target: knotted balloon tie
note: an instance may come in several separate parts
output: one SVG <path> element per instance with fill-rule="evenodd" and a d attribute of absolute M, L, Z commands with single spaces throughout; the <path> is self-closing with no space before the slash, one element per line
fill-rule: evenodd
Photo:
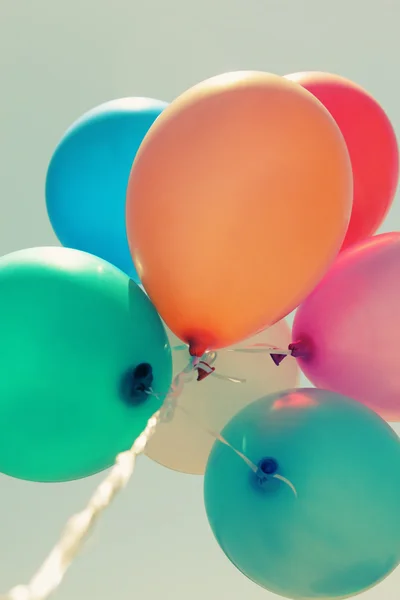
<path fill-rule="evenodd" d="M 239 378 L 225 375 L 218 372 L 216 370 L 212 365 L 216 362 L 218 355 L 217 351 L 208 351 L 200 358 L 193 357 L 192 362 L 193 368 L 197 369 L 198 374 L 197 381 L 203 381 L 206 377 L 211 376 L 226 381 L 234 383 L 245 383 L 246 379 Z M 188 351 L 188 346 L 184 344 L 172 347 L 172 351 Z"/>
<path fill-rule="evenodd" d="M 274 363 L 279 366 L 282 361 L 289 355 L 295 358 L 299 358 L 304 356 L 301 342 L 296 342 L 289 344 L 287 352 L 271 353 L 271 357 Z"/>
<path fill-rule="evenodd" d="M 184 385 L 191 382 L 196 377 L 196 382 L 201 382 L 210 375 L 221 379 L 236 383 L 244 383 L 245 380 L 229 377 L 216 373 L 215 367 L 211 366 L 215 363 L 218 353 L 209 351 L 202 358 L 192 357 L 187 365 L 179 375 L 173 381 L 170 392 L 160 412 L 160 420 L 165 423 L 171 421 L 174 415 L 175 410 L 177 406 L 177 402 L 182 392 Z M 179 346 L 172 349 L 179 350 L 187 350 L 187 346 Z M 149 393 L 155 396 L 154 391 L 150 388 Z"/>

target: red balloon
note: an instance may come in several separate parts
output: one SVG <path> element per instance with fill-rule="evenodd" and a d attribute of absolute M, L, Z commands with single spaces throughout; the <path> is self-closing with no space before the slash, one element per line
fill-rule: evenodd
<path fill-rule="evenodd" d="M 285 76 L 291 80 L 297 82 L 314 95 L 327 109 L 336 121 L 346 141 L 352 164 L 354 183 L 354 196 L 352 214 L 347 234 L 342 247 L 343 249 L 374 234 L 381 225 L 394 198 L 399 178 L 399 154 L 395 132 L 387 116 L 382 108 L 371 95 L 358 85 L 340 76 L 318 72 L 304 72 Z"/>

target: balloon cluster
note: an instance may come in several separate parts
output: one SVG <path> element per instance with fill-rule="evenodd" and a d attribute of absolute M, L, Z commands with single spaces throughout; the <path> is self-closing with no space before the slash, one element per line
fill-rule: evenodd
<path fill-rule="evenodd" d="M 49 218 L 63 247 L 21 250 L 0 259 L 0 344 L 4 377 L 0 378 L 0 471 L 11 476 L 42 482 L 66 481 L 87 476 L 110 467 L 121 452 L 143 452 L 162 465 L 186 473 L 205 475 L 204 496 L 208 518 L 216 539 L 231 562 L 254 583 L 292 600 L 348 598 L 378 583 L 400 563 L 400 440 L 385 421 L 400 421 L 400 231 L 374 237 L 393 201 L 398 181 L 398 149 L 394 131 L 382 108 L 365 90 L 344 78 L 324 73 L 301 73 L 284 77 L 258 72 L 237 72 L 211 78 L 185 92 L 170 104 L 145 98 L 131 98 L 108 102 L 83 115 L 64 135 L 52 157 L 47 174 L 46 196 Z M 298 388 L 299 367 L 317 388 Z M 283 319 L 297 307 L 292 334 Z"/>

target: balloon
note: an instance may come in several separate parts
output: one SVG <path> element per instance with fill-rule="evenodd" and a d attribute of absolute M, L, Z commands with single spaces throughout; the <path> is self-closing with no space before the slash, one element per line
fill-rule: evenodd
<path fill-rule="evenodd" d="M 256 346 L 262 344 L 286 348 L 290 342 L 290 329 L 285 321 L 281 321 L 246 342 L 225 351 L 218 352 L 214 365 L 216 372 L 199 383 L 195 381 L 187 385 L 179 399 L 179 405 L 183 410 L 175 409 L 172 420 L 159 424 L 146 449 L 147 456 L 167 467 L 185 473 L 203 475 L 214 440 L 209 431 L 219 433 L 232 417 L 244 407 L 265 393 L 273 392 L 297 386 L 299 369 L 294 359 L 284 361 L 278 368 L 266 354 L 234 351 L 255 345 L 248 350 L 262 350 Z M 174 352 L 174 374 L 181 372 L 187 364 L 187 348 L 169 331 L 169 341 L 172 348 L 183 348 Z M 223 376 L 234 378 L 237 382 L 221 379 Z"/>
<path fill-rule="evenodd" d="M 395 132 L 387 116 L 382 108 L 370 94 L 358 85 L 340 76 L 318 72 L 304 72 L 286 76 L 291 80 L 300 84 L 317 98 L 329 111 L 336 121 L 345 139 L 351 159 L 354 181 L 354 196 L 352 214 L 348 230 L 342 249 L 362 240 L 375 233 L 382 223 L 394 199 L 399 177 L 399 155 Z"/>
<path fill-rule="evenodd" d="M 48 214 L 55 233 L 63 245 L 88 252 L 109 261 L 137 281 L 138 277 L 131 258 L 127 240 L 125 222 L 125 206 L 126 188 L 133 160 L 142 140 L 149 128 L 165 107 L 167 103 L 147 98 L 124 98 L 105 103 L 86 113 L 69 128 L 56 148 L 48 169 L 46 184 L 46 197 Z"/>
<path fill-rule="evenodd" d="M 388 421 L 400 421 L 400 350 L 398 340 L 400 325 L 400 233 L 396 232 L 374 237 L 349 249 L 341 255 L 320 284 L 301 306 L 295 317 L 292 334 L 300 367 L 314 385 L 348 395 L 370 407 Z"/>
<path fill-rule="evenodd" d="M 167 107 L 147 135 L 134 161 L 127 190 L 127 230 L 130 247 L 140 278 L 165 323 L 179 338 L 189 344 L 192 355 L 200 356 L 207 350 L 230 346 L 278 321 L 296 307 L 321 278 L 339 250 L 346 231 L 351 210 L 352 186 L 351 167 L 345 143 L 332 117 L 314 97 L 299 86 L 281 77 L 265 73 L 245 72 L 225 74 L 205 81 L 186 92 Z"/>
<path fill-rule="evenodd" d="M 159 408 L 170 386 L 172 371 L 170 349 L 163 325 L 150 301 L 137 285 L 119 270 L 102 260 L 83 252 L 58 247 L 29 249 L 10 254 L 0 259 L 0 360 L 2 376 L 0 380 L 0 472 L 22 479 L 45 482 L 65 481 L 85 477 L 111 466 L 119 452 L 127 450 L 145 427 L 148 420 Z"/>
<path fill-rule="evenodd" d="M 362 405 L 343 396 L 317 389 L 299 389 L 265 397 L 245 408 L 222 430 L 225 439 L 259 467 L 257 474 L 227 446 L 216 441 L 208 462 L 204 485 L 205 506 L 211 527 L 220 546 L 234 565 L 255 583 L 277 594 L 294 599 L 343 598 L 368 589 L 389 574 L 400 563 L 400 441 L 394 431 L 379 417 Z M 297 496 L 293 492 L 288 482 L 294 486 Z M 273 475 L 287 480 L 273 479 Z"/>

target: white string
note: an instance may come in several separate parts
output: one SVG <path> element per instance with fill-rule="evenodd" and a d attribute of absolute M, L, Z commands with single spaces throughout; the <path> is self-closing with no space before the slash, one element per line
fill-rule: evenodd
<path fill-rule="evenodd" d="M 288 349 L 282 349 L 272 345 L 264 343 L 257 343 L 246 346 L 220 349 L 219 352 L 254 353 L 277 354 L 288 356 L 292 355 L 292 350 Z M 187 350 L 188 346 L 184 344 L 174 346 L 172 349 L 175 351 Z M 208 352 L 207 356 L 211 354 L 216 356 L 217 352 Z"/>
<path fill-rule="evenodd" d="M 288 349 L 285 350 L 271 345 L 262 343 L 257 343 L 259 344 L 255 344 L 238 348 L 228 348 L 223 350 L 226 352 L 253 353 L 263 353 L 271 355 L 271 354 L 275 354 L 288 356 L 292 355 L 292 350 Z"/>
<path fill-rule="evenodd" d="M 18 585 L 4 595 L 0 595 L 0 600 L 46 600 L 59 586 L 72 562 L 78 554 L 96 522 L 105 509 L 109 506 L 116 496 L 128 483 L 133 473 L 137 457 L 143 453 L 160 420 L 164 419 L 165 411 L 175 406 L 186 382 L 191 380 L 195 373 L 195 361 L 191 361 L 183 371 L 175 377 L 163 408 L 153 415 L 149 420 L 145 429 L 129 450 L 118 455 L 115 463 L 108 475 L 98 486 L 84 510 L 71 517 L 66 526 L 58 542 L 31 580 L 27 585 Z"/>
<path fill-rule="evenodd" d="M 247 380 L 243 378 L 239 378 L 225 375 L 212 371 L 208 373 L 212 377 L 217 378 L 224 381 L 228 381 L 234 383 L 240 383 L 242 384 L 247 382 Z M 215 362 L 219 354 L 215 351 L 207 351 L 202 358 L 199 364 L 206 364 L 207 367 L 211 367 Z M 188 350 L 188 346 L 183 344 L 172 347 L 172 351 L 177 351 Z"/>
<path fill-rule="evenodd" d="M 202 423 L 201 425 L 196 418 L 185 408 L 177 403 L 176 407 L 188 417 L 195 422 L 197 426 L 217 440 L 231 449 L 238 457 L 242 459 L 251 470 L 256 474 L 258 474 L 259 470 L 258 466 L 254 463 L 243 453 L 233 446 L 219 433 L 207 427 Z M 269 477 L 279 480 L 287 485 L 292 491 L 296 498 L 298 497 L 297 490 L 291 481 L 285 477 L 277 473 L 269 475 Z"/>
<path fill-rule="evenodd" d="M 296 489 L 294 485 L 290 480 L 285 477 L 281 475 L 276 473 L 272 477 L 281 481 L 290 487 L 296 498 L 298 497 L 298 494 Z"/>
<path fill-rule="evenodd" d="M 210 435 L 215 439 L 227 446 L 235 452 L 250 468 L 255 474 L 258 470 L 258 467 L 247 457 L 241 452 L 232 446 L 221 434 L 214 431 L 202 424 L 200 425 L 198 422 L 188 410 L 182 406 L 178 404 L 177 407 L 182 412 L 188 417 L 194 420 L 197 425 L 204 431 Z"/>

